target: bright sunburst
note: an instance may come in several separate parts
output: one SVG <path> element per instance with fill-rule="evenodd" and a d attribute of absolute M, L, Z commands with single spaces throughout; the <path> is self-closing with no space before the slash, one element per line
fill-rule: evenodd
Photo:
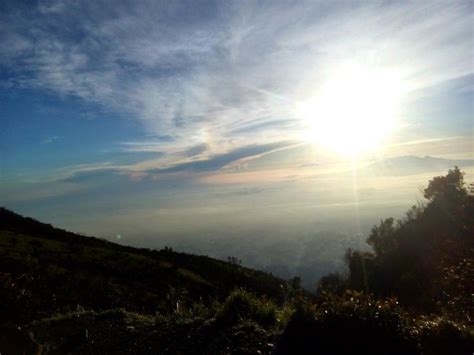
<path fill-rule="evenodd" d="M 400 99 L 404 91 L 404 85 L 399 75 L 394 71 L 355 65 L 346 65 L 339 68 L 330 79 L 314 97 L 299 104 L 295 113 L 306 122 L 308 129 L 305 135 L 305 139 L 345 155 L 356 155 L 364 152 L 376 150 L 395 126 L 399 110 Z"/>

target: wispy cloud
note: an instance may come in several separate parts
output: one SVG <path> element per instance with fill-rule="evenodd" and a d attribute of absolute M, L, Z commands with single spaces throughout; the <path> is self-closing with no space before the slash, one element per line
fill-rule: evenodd
<path fill-rule="evenodd" d="M 283 126 L 288 139 L 297 137 L 304 128 L 295 118 L 293 112 L 295 103 L 316 92 L 333 66 L 350 58 L 379 66 L 396 67 L 415 89 L 432 85 L 472 73 L 472 32 L 473 12 L 471 2 L 421 2 L 390 4 L 379 3 L 299 2 L 290 7 L 284 2 L 222 2 L 214 3 L 141 1 L 137 2 L 80 2 L 46 1 L 33 8 L 29 5 L 5 5 L 1 18 L 1 64 L 9 73 L 4 85 L 45 89 L 58 95 L 71 95 L 126 116 L 132 115 L 141 121 L 151 133 L 172 137 L 173 144 L 181 147 L 206 146 L 215 151 L 232 143 L 236 147 L 251 143 L 279 141 Z M 140 149 L 154 150 L 153 145 L 142 145 Z M 138 150 L 137 146 L 129 145 L 129 150 Z"/>
<path fill-rule="evenodd" d="M 163 167 L 149 170 L 148 173 L 173 173 L 183 171 L 205 172 L 218 170 L 228 166 L 233 163 L 246 159 L 250 159 L 254 157 L 258 157 L 266 153 L 273 152 L 279 149 L 291 146 L 294 146 L 289 142 L 277 142 L 279 143 L 274 143 L 262 145 L 250 145 L 239 148 L 226 153 L 219 154 L 205 158 L 205 159 L 194 161 L 188 161 L 180 163 L 167 167 Z"/>
<path fill-rule="evenodd" d="M 46 138 L 41 141 L 41 144 L 50 144 L 58 140 L 60 138 L 57 136 L 51 136 Z"/>
<path fill-rule="evenodd" d="M 391 146 L 396 147 L 400 146 L 413 145 L 418 145 L 428 143 L 442 142 L 444 141 L 457 140 L 465 138 L 464 136 L 454 136 L 452 137 L 448 137 L 430 138 L 415 140 L 397 143 L 392 144 Z"/>
<path fill-rule="evenodd" d="M 131 164 L 116 164 L 109 162 L 74 165 L 58 169 L 54 181 L 73 183 L 81 183 L 100 179 L 104 177 L 110 177 L 118 175 L 128 177 L 132 180 L 140 181 L 146 178 L 163 178 L 169 176 L 176 178 L 185 178 L 187 179 L 197 177 L 213 172 L 223 171 L 230 172 L 235 171 L 249 160 L 256 159 L 263 156 L 263 155 L 295 147 L 295 143 L 285 141 L 281 142 L 259 145 L 249 145 L 234 149 L 224 153 L 207 155 L 207 145 L 200 145 L 178 152 L 170 157 L 163 157 L 156 159 L 147 160 Z"/>

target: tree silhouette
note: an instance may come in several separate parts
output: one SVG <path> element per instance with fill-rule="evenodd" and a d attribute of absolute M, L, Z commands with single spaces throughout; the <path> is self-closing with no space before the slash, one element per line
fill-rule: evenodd
<path fill-rule="evenodd" d="M 429 181 L 428 187 L 424 191 L 424 197 L 432 202 L 449 203 L 456 203 L 467 195 L 467 190 L 464 181 L 464 174 L 457 166 L 453 169 L 449 169 L 447 176 L 438 176 Z"/>
<path fill-rule="evenodd" d="M 345 257 L 348 270 L 347 287 L 372 293 L 382 296 L 396 296 L 405 304 L 427 309 L 432 311 L 456 303 L 461 304 L 472 303 L 473 286 L 460 285 L 459 280 L 474 279 L 473 269 L 468 266 L 474 261 L 474 197 L 468 193 L 464 179 L 464 173 L 456 166 L 444 176 L 439 176 L 430 180 L 424 192 L 424 196 L 427 200 L 426 205 L 413 206 L 406 214 L 405 218 L 395 223 L 394 218 L 387 218 L 381 221 L 379 225 L 373 227 L 367 241 L 374 253 L 348 250 Z M 472 317 L 472 311 L 466 316 Z"/>

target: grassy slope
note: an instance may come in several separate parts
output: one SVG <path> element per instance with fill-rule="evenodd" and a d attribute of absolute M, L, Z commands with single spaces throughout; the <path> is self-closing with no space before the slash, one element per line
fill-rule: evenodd
<path fill-rule="evenodd" d="M 76 235 L 0 209 L 0 329 L 0 354 L 34 353 L 85 353 L 262 354 L 364 353 L 369 354 L 472 354 L 474 347 L 474 332 L 471 325 L 453 322 L 449 314 L 422 315 L 418 312 L 410 313 L 393 299 L 380 299 L 347 289 L 340 295 L 328 293 L 314 298 L 303 291 L 267 274 L 209 258 L 173 252 L 169 250 L 153 251 L 122 246 L 98 239 Z M 240 290 L 230 291 L 236 288 L 247 288 L 251 293 Z"/>
<path fill-rule="evenodd" d="M 207 257 L 178 253 L 168 250 L 155 251 L 122 246 L 95 238 L 73 234 L 33 220 L 19 216 L 5 209 L 0 209 L 0 280 L 4 284 L 13 283 L 15 289 L 7 290 L 21 294 L 18 306 L 27 306 L 28 309 L 17 309 L 22 312 L 19 319 L 13 319 L 20 314 L 12 315 L 11 320 L 3 316 L 3 323 L 13 320 L 17 322 L 33 320 L 46 315 L 80 309 L 102 310 L 120 307 L 129 310 L 148 313 L 165 312 L 175 308 L 177 302 L 199 302 L 208 303 L 213 300 L 225 298 L 233 288 L 242 287 L 278 300 L 283 297 L 284 290 L 281 286 L 285 282 L 267 274 Z"/>

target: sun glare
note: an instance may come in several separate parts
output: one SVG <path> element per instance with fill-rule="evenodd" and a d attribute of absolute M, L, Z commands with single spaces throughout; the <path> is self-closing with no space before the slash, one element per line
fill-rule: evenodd
<path fill-rule="evenodd" d="M 393 71 L 353 65 L 349 65 L 339 68 L 336 72 L 315 96 L 297 105 L 296 115 L 305 121 L 307 128 L 304 139 L 345 155 L 357 155 L 361 153 L 377 150 L 386 137 L 395 127 L 400 105 L 400 99 L 404 91 L 404 86 L 400 77 Z"/>

